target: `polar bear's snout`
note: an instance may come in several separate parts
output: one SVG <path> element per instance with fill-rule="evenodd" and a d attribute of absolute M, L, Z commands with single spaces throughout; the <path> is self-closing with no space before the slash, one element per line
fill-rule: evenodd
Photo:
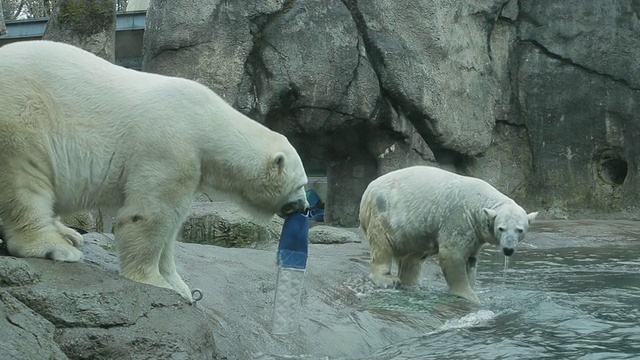
<path fill-rule="evenodd" d="M 511 256 L 515 253 L 515 248 L 520 241 L 521 240 L 518 235 L 509 233 L 508 232 L 502 234 L 500 241 L 500 246 L 505 256 Z"/>
<path fill-rule="evenodd" d="M 285 218 L 290 215 L 296 213 L 304 213 L 309 206 L 308 202 L 304 199 L 299 199 L 294 201 L 286 203 L 281 207 L 279 213 L 278 211 L 278 216 Z"/>

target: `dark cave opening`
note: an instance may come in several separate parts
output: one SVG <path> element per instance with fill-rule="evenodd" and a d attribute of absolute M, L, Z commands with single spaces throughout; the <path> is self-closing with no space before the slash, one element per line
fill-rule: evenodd
<path fill-rule="evenodd" d="M 602 152 L 597 160 L 597 168 L 600 179 L 606 183 L 613 185 L 622 185 L 627 177 L 628 170 L 628 166 L 627 162 L 622 155 L 620 155 L 618 151 L 611 149 L 607 149 Z"/>

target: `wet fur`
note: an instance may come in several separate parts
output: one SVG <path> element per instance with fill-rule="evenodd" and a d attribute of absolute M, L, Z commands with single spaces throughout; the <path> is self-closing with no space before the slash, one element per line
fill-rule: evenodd
<path fill-rule="evenodd" d="M 360 227 L 371 246 L 371 259 L 370 270 L 373 281 L 380 286 L 412 285 L 418 282 L 422 265 L 427 257 L 437 255 L 451 293 L 479 303 L 474 290 L 476 274 L 477 254 L 483 244 L 503 245 L 512 240 L 518 242 L 522 240 L 530 223 L 538 213 L 528 214 L 511 199 L 480 179 L 462 176 L 433 167 L 416 166 L 395 171 L 382 176 L 372 182 L 363 194 L 360 206 Z M 394 259 L 399 264 L 397 277 L 390 272 Z M 512 237 L 517 232 L 517 239 Z"/>

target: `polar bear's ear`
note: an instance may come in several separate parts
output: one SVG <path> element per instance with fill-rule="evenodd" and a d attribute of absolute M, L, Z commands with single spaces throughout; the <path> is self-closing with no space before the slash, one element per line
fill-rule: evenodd
<path fill-rule="evenodd" d="M 284 171 L 286 158 L 285 154 L 281 152 L 278 152 L 273 155 L 271 162 L 271 169 L 272 173 L 276 174 L 280 174 Z"/>
<path fill-rule="evenodd" d="M 528 214 L 527 213 L 527 217 L 530 225 L 533 221 L 534 221 L 538 214 L 538 212 L 532 212 Z"/>
<path fill-rule="evenodd" d="M 492 222 L 495 218 L 497 216 L 497 212 L 495 210 L 487 208 L 483 208 L 483 211 L 485 215 L 486 215 L 488 220 Z"/>

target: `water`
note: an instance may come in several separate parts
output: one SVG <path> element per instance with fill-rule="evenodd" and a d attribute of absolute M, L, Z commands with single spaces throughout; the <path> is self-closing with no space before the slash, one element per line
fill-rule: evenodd
<path fill-rule="evenodd" d="M 477 290 L 483 305 L 481 309 L 469 309 L 462 317 L 453 314 L 466 311 L 449 301 L 431 309 L 440 319 L 453 315 L 438 329 L 405 341 L 387 346 L 374 352 L 368 359 L 382 360 L 421 359 L 640 359 L 640 246 L 617 246 L 608 248 L 521 249 L 510 261 L 509 266 L 495 251 L 485 250 L 479 261 Z M 391 304 L 401 301 L 393 297 L 412 298 L 410 293 L 398 292 L 388 296 Z M 407 311 L 411 311 L 411 301 L 405 301 Z"/>
<path fill-rule="evenodd" d="M 341 327 L 351 330 L 340 334 L 347 344 L 350 340 L 367 342 L 362 351 L 351 357 L 327 357 L 323 352 L 302 356 L 262 355 L 255 359 L 362 360 L 445 359 L 640 359 L 640 223 L 624 221 L 547 221 L 538 223 L 534 232 L 528 235 L 528 243 L 521 244 L 513 257 L 506 259 L 497 249 L 485 247 L 479 257 L 476 291 L 482 303 L 480 307 L 447 294 L 445 282 L 439 269 L 433 260 L 425 265 L 426 273 L 419 288 L 395 290 L 375 289 L 371 283 L 356 275 L 346 275 L 349 279 L 342 284 L 337 284 L 339 296 L 332 296 L 327 304 L 334 306 L 347 303 L 359 328 L 347 327 L 348 321 L 319 315 L 314 318 L 332 331 L 340 332 Z M 357 260 L 367 267 L 368 254 Z M 353 332 L 371 335 L 367 337 L 356 337 Z M 340 342 L 326 345 L 341 348 Z"/>

